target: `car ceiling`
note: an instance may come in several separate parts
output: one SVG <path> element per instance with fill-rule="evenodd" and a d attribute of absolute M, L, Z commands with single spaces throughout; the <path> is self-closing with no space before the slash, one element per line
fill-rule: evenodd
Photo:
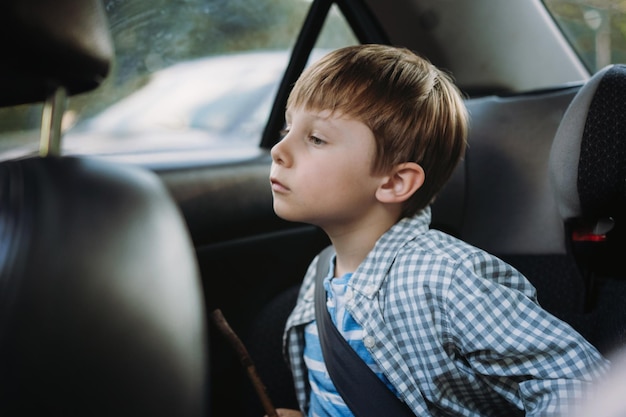
<path fill-rule="evenodd" d="M 587 80 L 589 74 L 558 30 L 556 25 L 539 0 L 504 2 L 500 0 L 413 0 L 409 1 L 393 0 L 384 2 L 366 0 L 370 8 L 376 16 L 394 44 L 406 46 L 428 57 L 435 64 L 452 72 L 462 89 L 472 95 L 479 95 L 483 92 L 517 92 Z M 476 22 L 480 22 L 480 30 L 476 30 Z"/>

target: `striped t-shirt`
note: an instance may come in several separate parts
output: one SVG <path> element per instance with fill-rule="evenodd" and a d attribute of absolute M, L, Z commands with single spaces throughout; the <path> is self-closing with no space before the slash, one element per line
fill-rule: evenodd
<path fill-rule="evenodd" d="M 305 326 L 305 340 L 304 359 L 307 367 L 311 391 L 309 415 L 316 417 L 330 416 L 334 417 L 353 416 L 351 412 L 337 391 L 328 374 L 323 359 L 316 322 L 314 321 Z M 388 387 L 395 393 L 397 392 L 384 376 L 366 348 L 366 343 L 364 331 L 345 308 L 346 294 L 351 294 L 347 284 L 352 274 L 349 273 L 339 278 L 327 277 L 323 282 L 327 293 L 327 306 L 332 320 L 342 336 L 347 340 L 350 345 Z M 356 385 L 360 381 L 355 381 Z"/>

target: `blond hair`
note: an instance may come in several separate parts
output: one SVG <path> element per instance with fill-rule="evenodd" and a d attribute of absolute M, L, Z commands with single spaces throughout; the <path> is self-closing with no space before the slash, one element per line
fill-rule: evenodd
<path fill-rule="evenodd" d="M 425 170 L 425 183 L 403 206 L 403 216 L 411 216 L 429 204 L 447 181 L 465 150 L 468 127 L 468 117 L 462 96 L 449 75 L 438 69 L 427 60 L 404 48 L 372 44 L 346 47 L 331 52 L 304 71 L 294 86 L 287 103 L 288 108 L 302 107 L 309 110 L 330 110 L 360 121 L 370 128 L 376 140 L 376 153 L 371 172 L 381 173 L 403 162 L 416 162 Z"/>

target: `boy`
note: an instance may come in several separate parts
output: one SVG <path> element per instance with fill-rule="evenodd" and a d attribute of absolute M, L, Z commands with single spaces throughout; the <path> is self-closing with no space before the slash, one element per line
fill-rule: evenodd
<path fill-rule="evenodd" d="M 575 331 L 537 306 L 534 288 L 521 274 L 495 257 L 430 227 L 430 204 L 464 153 L 468 124 L 462 97 L 448 76 L 408 50 L 380 45 L 361 45 L 333 51 L 304 72 L 295 85 L 287 103 L 285 136 L 272 150 L 271 182 L 275 211 L 281 218 L 318 225 L 328 236 L 336 253 L 326 278 L 327 304 L 341 333 L 384 382 L 416 415 L 495 416 L 552 414 L 560 411 L 574 397 L 579 396 L 583 384 L 600 375 L 608 365 L 598 352 Z M 317 257 L 305 275 L 296 306 L 287 321 L 285 339 L 301 412 L 313 416 L 352 416 L 326 372 L 315 321 L 313 293 Z M 301 416 L 297 410 L 281 410 L 281 416 Z"/>

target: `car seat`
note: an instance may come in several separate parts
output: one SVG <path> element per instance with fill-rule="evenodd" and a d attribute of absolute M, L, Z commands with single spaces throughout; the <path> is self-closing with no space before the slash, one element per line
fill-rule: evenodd
<path fill-rule="evenodd" d="M 550 154 L 550 175 L 559 211 L 565 225 L 566 237 L 579 269 L 583 275 L 586 288 L 586 307 L 593 317 L 590 339 L 602 352 L 608 353 L 624 345 L 626 338 L 626 265 L 623 258 L 626 239 L 626 103 L 626 65 L 616 64 L 604 68 L 587 81 L 574 98 L 565 113 L 555 137 Z"/>
<path fill-rule="evenodd" d="M 112 55 L 112 48 L 102 4 L 99 0 L 5 0 L 0 7 L 0 32 L 4 50 L 0 71 L 0 106 L 45 101 L 42 128 L 42 156 L 0 161 L 0 416 L 45 415 L 82 416 L 203 416 L 207 407 L 207 339 L 202 291 L 192 243 L 179 210 L 156 175 L 140 168 L 89 158 L 59 156 L 64 97 L 96 88 L 108 73 Z"/>

